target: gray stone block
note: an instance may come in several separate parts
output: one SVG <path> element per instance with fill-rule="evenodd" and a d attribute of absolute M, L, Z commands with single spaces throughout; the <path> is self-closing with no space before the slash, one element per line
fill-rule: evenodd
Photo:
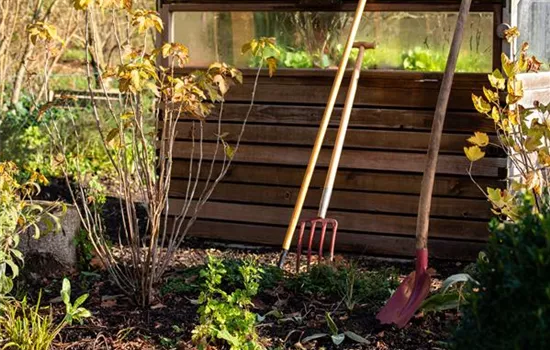
<path fill-rule="evenodd" d="M 75 236 L 77 236 L 80 229 L 80 219 L 75 206 L 67 205 L 66 213 L 62 213 L 60 209 L 55 209 L 52 213 L 60 218 L 61 229 L 60 232 L 52 232 L 50 225 L 44 221 L 37 224 L 40 230 L 40 238 L 34 238 L 35 230 L 31 228 L 21 235 L 19 250 L 23 253 L 25 261 L 25 270 L 36 273 L 42 276 L 57 276 L 69 273 L 76 269 L 78 261 L 77 251 L 75 243 Z M 55 202 L 37 201 L 33 203 L 38 204 L 45 208 L 54 206 Z"/>

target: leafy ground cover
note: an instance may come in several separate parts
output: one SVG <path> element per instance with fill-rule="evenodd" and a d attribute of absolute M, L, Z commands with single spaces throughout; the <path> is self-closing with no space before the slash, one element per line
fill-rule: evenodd
<path fill-rule="evenodd" d="M 266 248 L 253 250 L 222 248 L 191 241 L 178 252 L 177 258 L 163 282 L 155 302 L 148 310 L 138 308 L 113 285 L 104 271 L 83 272 L 72 276 L 73 294 L 89 293 L 89 300 L 85 305 L 93 316 L 80 325 L 68 326 L 61 334 L 60 341 L 55 344 L 55 349 L 197 349 L 191 340 L 193 331 L 199 323 L 198 301 L 204 277 L 200 275 L 209 256 L 215 257 L 224 263 L 227 270 L 222 285 L 230 290 L 240 283 L 238 270 L 244 260 L 255 256 L 262 271 L 258 292 L 252 299 L 250 311 L 256 314 L 259 342 L 269 349 L 432 349 L 443 348 L 450 330 L 457 322 L 456 312 L 432 313 L 416 318 L 404 329 L 380 325 L 375 318 L 376 312 L 399 282 L 410 270 L 412 264 L 354 256 L 337 256 L 337 268 L 320 265 L 312 269 L 310 273 L 290 274 L 295 257 L 290 255 L 284 271 L 274 268 L 278 255 L 275 250 Z M 58 297 L 61 281 L 41 279 L 30 286 L 29 295 L 37 295 L 39 288 L 44 288 L 42 300 L 53 303 L 55 314 L 62 316 L 65 308 Z M 346 337 L 337 347 L 330 336 L 315 338 L 319 334 L 331 334 L 331 325 L 327 323 L 327 312 L 341 334 L 352 332 L 365 340 L 362 344 Z M 436 262 L 433 263 L 442 277 L 463 269 L 462 263 Z M 355 275 L 356 294 L 350 298 L 354 303 L 351 310 L 342 291 L 351 274 Z M 219 346 L 205 349 L 225 349 L 229 347 Z M 435 288 L 440 279 L 434 281 Z"/>

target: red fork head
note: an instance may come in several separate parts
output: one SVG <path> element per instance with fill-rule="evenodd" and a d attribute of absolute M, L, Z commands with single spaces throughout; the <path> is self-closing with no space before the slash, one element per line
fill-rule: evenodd
<path fill-rule="evenodd" d="M 334 250 L 337 231 L 338 227 L 338 223 L 335 219 L 325 218 L 313 218 L 315 219 L 303 220 L 300 224 L 300 230 L 298 238 L 297 253 L 296 272 L 299 272 L 301 260 L 301 256 L 303 245 L 303 236 L 309 224 L 309 231 L 307 255 L 307 267 L 308 271 L 311 262 L 313 242 L 316 232 L 319 228 L 320 233 L 319 246 L 319 250 L 318 252 L 319 258 L 323 258 L 323 249 L 327 228 L 327 227 L 332 230 L 331 236 L 330 255 L 330 261 L 332 261 L 334 256 Z"/>

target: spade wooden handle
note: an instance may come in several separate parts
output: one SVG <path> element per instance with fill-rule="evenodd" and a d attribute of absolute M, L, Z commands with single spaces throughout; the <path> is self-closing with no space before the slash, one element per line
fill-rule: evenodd
<path fill-rule="evenodd" d="M 427 161 L 422 180 L 416 230 L 416 249 L 427 249 L 427 245 L 429 226 L 429 218 L 431 207 L 431 202 L 436 169 L 446 111 L 451 91 L 454 74 L 456 67 L 463 37 L 465 24 L 468 17 L 472 0 L 462 0 L 460 9 L 443 79 L 436 106 L 427 156 Z"/>

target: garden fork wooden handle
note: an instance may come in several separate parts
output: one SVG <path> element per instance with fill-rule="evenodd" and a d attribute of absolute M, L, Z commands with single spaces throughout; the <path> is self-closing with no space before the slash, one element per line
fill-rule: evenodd
<path fill-rule="evenodd" d="M 358 31 L 362 16 L 364 12 L 367 0 L 359 0 L 351 28 L 342 57 L 332 88 L 329 97 L 325 111 L 321 121 L 319 129 L 303 180 L 293 212 L 290 220 L 284 240 L 282 250 L 279 261 L 279 267 L 282 267 L 292 241 L 310 184 L 327 129 L 336 101 L 355 39 Z"/>
<path fill-rule="evenodd" d="M 375 43 L 357 42 L 352 46 L 355 48 L 359 48 L 359 51 L 354 70 L 350 82 L 349 88 L 340 122 L 340 124 L 336 138 L 334 147 L 320 203 L 318 214 L 318 218 L 325 218 L 329 205 L 341 156 L 353 106 L 358 85 L 358 82 L 361 72 L 364 55 L 366 49 L 375 49 Z"/>

